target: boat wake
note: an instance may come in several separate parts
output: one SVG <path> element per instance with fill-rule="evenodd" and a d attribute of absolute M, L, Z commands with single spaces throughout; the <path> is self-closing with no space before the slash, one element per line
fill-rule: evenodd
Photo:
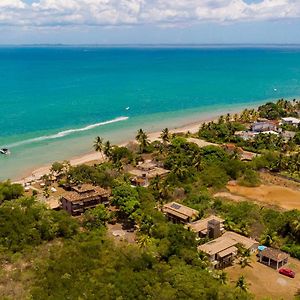
<path fill-rule="evenodd" d="M 107 121 L 101 122 L 89 125 L 81 128 L 65 130 L 52 135 L 42 136 L 35 138 L 29 139 L 14 143 L 11 144 L 6 146 L 7 148 L 11 148 L 24 145 L 43 141 L 56 139 L 64 137 L 75 133 L 87 131 L 95 128 L 98 127 L 110 124 L 128 120 L 129 117 L 120 117 Z"/>

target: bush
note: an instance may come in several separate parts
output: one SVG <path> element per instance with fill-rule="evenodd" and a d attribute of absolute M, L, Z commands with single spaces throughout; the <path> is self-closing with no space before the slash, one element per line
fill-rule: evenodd
<path fill-rule="evenodd" d="M 225 187 L 229 179 L 228 175 L 224 169 L 217 165 L 210 165 L 206 167 L 205 167 L 203 171 L 201 172 L 200 177 L 203 184 L 204 185 L 208 187 L 221 188 Z"/>
<path fill-rule="evenodd" d="M 0 183 L 0 204 L 5 201 L 8 200 L 16 199 L 24 195 L 24 188 L 19 184 L 11 184 L 11 182 L 9 181 L 5 181 L 7 182 Z"/>
<path fill-rule="evenodd" d="M 250 187 L 255 187 L 260 185 L 260 179 L 258 173 L 251 169 L 246 169 L 242 177 L 238 180 L 238 183 L 243 186 Z"/>

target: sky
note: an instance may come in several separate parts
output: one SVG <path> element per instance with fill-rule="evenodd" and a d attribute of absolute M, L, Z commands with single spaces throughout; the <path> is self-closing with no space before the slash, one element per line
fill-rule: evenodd
<path fill-rule="evenodd" d="M 300 44 L 300 0 L 0 0 L 0 44 L 159 44 L 228 44 L 232 43 L 245 44 Z"/>

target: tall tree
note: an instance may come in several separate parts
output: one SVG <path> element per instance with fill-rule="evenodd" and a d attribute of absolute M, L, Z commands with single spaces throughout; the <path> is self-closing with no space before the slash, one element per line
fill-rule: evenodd
<path fill-rule="evenodd" d="M 163 129 L 161 134 L 160 136 L 164 144 L 167 144 L 170 140 L 170 135 L 169 130 L 170 129 L 167 128 Z"/>
<path fill-rule="evenodd" d="M 136 136 L 136 140 L 138 141 L 140 148 L 140 153 L 143 153 L 148 146 L 149 146 L 149 142 L 148 135 L 141 129 L 139 129 Z"/>
<path fill-rule="evenodd" d="M 93 145 L 94 149 L 96 152 L 100 152 L 103 160 L 103 148 L 104 150 L 103 139 L 101 137 L 97 136 L 95 140 Z"/>
<path fill-rule="evenodd" d="M 236 287 L 242 290 L 243 291 L 247 291 L 248 287 L 247 288 L 247 284 L 245 280 L 244 276 L 240 276 L 237 281 L 236 283 Z"/>
<path fill-rule="evenodd" d="M 106 157 L 110 160 L 112 155 L 112 147 L 110 141 L 106 141 L 104 145 L 104 153 Z"/>

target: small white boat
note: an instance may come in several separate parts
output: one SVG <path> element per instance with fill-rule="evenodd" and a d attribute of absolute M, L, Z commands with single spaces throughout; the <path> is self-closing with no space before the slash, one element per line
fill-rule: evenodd
<path fill-rule="evenodd" d="M 130 108 L 131 107 L 127 107 L 126 110 L 129 110 Z"/>
<path fill-rule="evenodd" d="M 7 148 L 1 148 L 0 150 L 0 154 L 7 155 L 11 154 L 10 150 Z"/>
<path fill-rule="evenodd" d="M 277 90 L 275 87 L 274 89 L 275 93 Z"/>

